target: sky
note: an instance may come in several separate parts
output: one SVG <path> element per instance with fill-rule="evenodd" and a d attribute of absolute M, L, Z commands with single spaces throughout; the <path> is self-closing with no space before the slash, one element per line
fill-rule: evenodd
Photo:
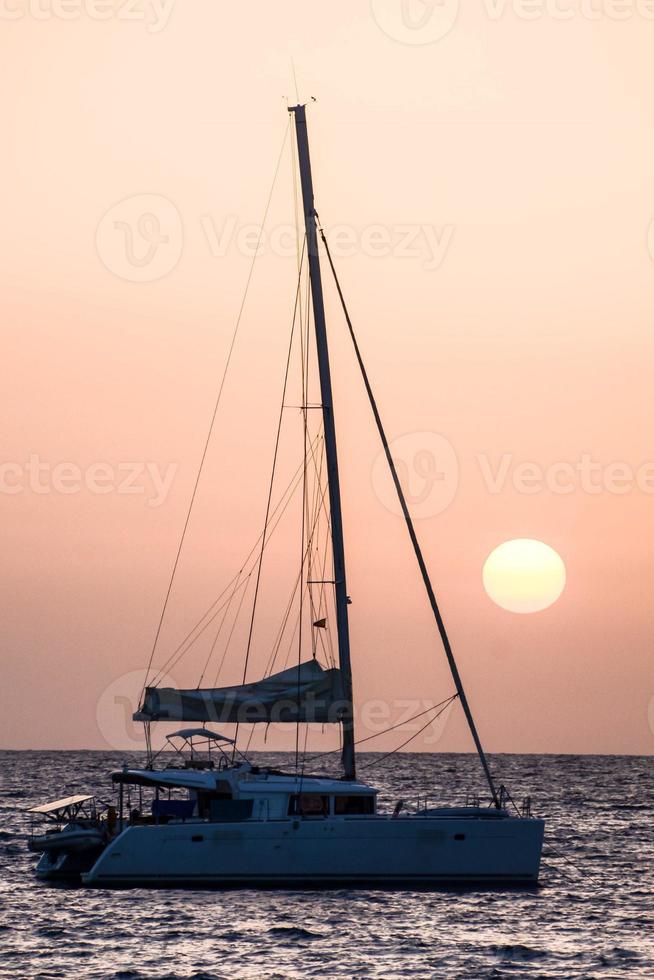
<path fill-rule="evenodd" d="M 129 717 L 145 673 L 234 327 L 251 276 L 224 391 L 154 661 L 160 667 L 232 576 L 258 536 L 264 513 L 297 274 L 294 197 L 287 104 L 314 99 L 308 110 L 316 200 L 484 745 L 491 752 L 651 753 L 654 746 L 652 513 L 654 494 L 651 307 L 654 290 L 654 90 L 650 80 L 654 14 L 645 0 L 454 1 L 337 0 L 328 4 L 154 0 L 6 0 L 0 8 L 3 215 L 0 227 L 2 298 L 0 525 L 2 532 L 2 664 L 0 748 L 131 748 L 143 744 Z M 376 732 L 450 696 L 453 690 L 404 527 L 379 458 L 380 449 L 332 286 L 325 283 L 342 482 L 354 677 L 360 733 Z M 495 603 L 484 587 L 482 570 L 491 551 L 508 540 L 540 540 L 561 556 L 566 587 L 548 608 L 518 614 Z M 250 678 L 265 664 L 297 554 L 297 536 L 283 545 L 281 528 L 262 598 Z M 456 706 L 408 746 L 416 750 L 470 751 L 472 743 Z M 195 687 L 203 650 L 171 671 L 170 683 Z M 222 681 L 240 681 L 244 638 L 237 635 Z M 369 747 L 391 749 L 420 727 L 413 722 Z M 278 160 L 279 166 L 256 263 L 252 256 Z M 292 733 L 271 731 L 265 746 L 291 746 Z"/>

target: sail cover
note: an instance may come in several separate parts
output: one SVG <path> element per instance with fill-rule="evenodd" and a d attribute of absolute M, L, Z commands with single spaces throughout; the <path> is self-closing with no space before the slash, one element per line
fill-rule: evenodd
<path fill-rule="evenodd" d="M 325 669 L 315 660 L 310 660 L 256 682 L 239 686 L 209 689 L 181 689 L 148 687 L 140 710 L 133 716 L 136 721 L 177 721 L 227 723 L 314 722 L 322 723 L 339 722 L 350 714 L 350 705 L 344 696 L 340 672 L 337 668 Z"/>

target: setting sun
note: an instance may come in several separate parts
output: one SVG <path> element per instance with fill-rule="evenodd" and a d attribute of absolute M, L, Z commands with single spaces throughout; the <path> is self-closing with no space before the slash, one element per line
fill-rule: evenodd
<path fill-rule="evenodd" d="M 566 582 L 566 569 L 563 561 L 557 552 L 545 543 L 532 539 L 515 539 L 503 543 L 493 550 L 484 563 L 482 575 L 484 587 L 489 597 L 499 606 L 509 611 L 519 613 L 530 613 L 542 610 L 555 603 L 564 590 Z"/>

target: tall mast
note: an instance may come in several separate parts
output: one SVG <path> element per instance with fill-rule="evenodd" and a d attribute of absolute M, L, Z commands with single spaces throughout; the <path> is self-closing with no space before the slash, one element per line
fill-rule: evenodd
<path fill-rule="evenodd" d="M 345 778 L 355 779 L 355 763 L 352 676 L 350 654 L 348 610 L 341 501 L 331 378 L 318 245 L 316 218 L 305 106 L 297 105 L 288 109 L 294 115 L 306 235 L 306 240 L 319 371 L 331 520 L 339 663 L 347 707 L 343 722 L 343 750 L 342 757 Z"/>

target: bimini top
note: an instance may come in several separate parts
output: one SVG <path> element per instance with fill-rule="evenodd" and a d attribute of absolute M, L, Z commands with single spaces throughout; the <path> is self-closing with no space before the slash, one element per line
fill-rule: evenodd
<path fill-rule="evenodd" d="M 27 810 L 28 813 L 39 814 L 44 815 L 53 814 L 59 811 L 65 811 L 74 808 L 78 809 L 84 803 L 93 799 L 95 797 L 88 795 L 77 795 L 61 799 L 34 807 Z"/>
<path fill-rule="evenodd" d="M 234 740 L 218 733 L 215 733 L 205 728 L 191 728 L 184 729 L 171 733 L 166 736 L 169 739 L 177 737 L 185 739 L 190 739 L 194 737 L 204 738 L 218 742 L 222 742 L 234 744 Z"/>

